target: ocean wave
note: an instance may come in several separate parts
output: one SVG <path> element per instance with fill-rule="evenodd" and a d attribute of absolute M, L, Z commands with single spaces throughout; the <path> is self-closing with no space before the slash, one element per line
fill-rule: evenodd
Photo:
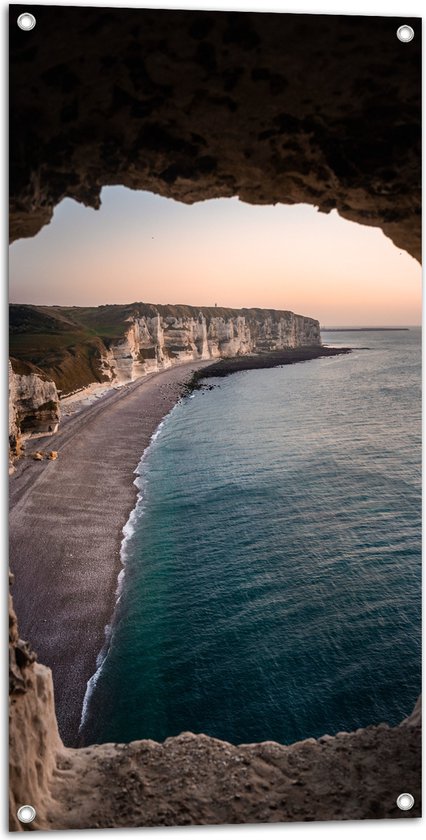
<path fill-rule="evenodd" d="M 113 615 L 110 623 L 106 625 L 104 630 L 105 640 L 96 660 L 96 670 L 88 681 L 82 707 L 82 712 L 79 727 L 79 736 L 83 732 L 88 716 L 91 698 L 101 674 L 107 660 L 114 628 L 114 621 L 116 610 L 121 598 L 125 579 L 125 568 L 129 545 L 134 535 L 141 517 L 144 511 L 144 493 L 145 479 L 143 475 L 143 468 L 151 450 L 161 434 L 168 419 L 180 403 L 180 399 L 161 421 L 153 433 L 134 472 L 136 478 L 133 482 L 138 489 L 136 504 L 122 530 L 123 536 L 120 549 L 120 559 L 122 566 L 117 576 L 116 599 Z"/>

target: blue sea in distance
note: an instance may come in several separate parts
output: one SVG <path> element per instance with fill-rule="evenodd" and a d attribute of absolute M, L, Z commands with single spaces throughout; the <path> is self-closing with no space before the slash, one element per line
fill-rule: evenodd
<path fill-rule="evenodd" d="M 108 653 L 89 687 L 82 729 L 84 743 L 152 738 L 159 741 L 187 730 L 238 743 L 273 740 L 283 743 L 385 721 L 395 725 L 412 710 L 420 690 L 420 329 L 404 332 L 324 332 L 324 344 L 354 347 L 353 354 L 272 369 L 244 372 L 216 380 L 213 390 L 200 391 L 180 402 L 164 422 L 140 466 L 141 498 L 127 528 L 121 593 L 112 623 Z"/>

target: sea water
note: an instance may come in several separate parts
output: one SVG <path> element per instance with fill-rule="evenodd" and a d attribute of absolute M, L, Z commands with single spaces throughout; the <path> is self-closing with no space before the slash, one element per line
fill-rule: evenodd
<path fill-rule="evenodd" d="M 214 381 L 214 389 L 199 391 L 179 403 L 164 422 L 140 465 L 140 501 L 128 524 L 123 549 L 124 570 L 107 653 L 88 690 L 82 730 L 85 743 L 151 738 L 160 741 L 188 729 L 237 743 L 273 740 L 283 743 L 385 721 L 395 725 L 412 710 L 420 689 L 420 330 L 404 332 L 324 332 L 323 342 L 354 347 L 352 354 L 272 369 L 244 372 Z"/>

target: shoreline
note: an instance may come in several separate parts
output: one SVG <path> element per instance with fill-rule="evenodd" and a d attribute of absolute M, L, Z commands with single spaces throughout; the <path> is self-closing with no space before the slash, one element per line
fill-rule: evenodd
<path fill-rule="evenodd" d="M 21 636 L 31 642 L 41 662 L 52 669 L 56 712 L 61 736 L 65 746 L 76 746 L 87 683 L 97 669 L 97 660 L 105 645 L 105 629 L 110 623 L 115 607 L 118 575 L 122 569 L 121 556 L 123 530 L 137 502 L 138 489 L 134 483 L 136 470 L 160 423 L 187 391 L 188 382 L 195 371 L 210 364 L 210 360 L 186 363 L 143 377 L 117 390 L 112 389 L 92 404 L 65 418 L 54 437 L 54 447 L 58 452 L 58 460 L 33 461 L 32 452 L 43 447 L 41 438 L 26 441 L 26 457 L 19 461 L 10 482 L 10 566 L 15 578 L 13 589 L 14 604 L 19 615 Z M 46 436 L 47 449 L 53 447 L 52 436 Z"/>
<path fill-rule="evenodd" d="M 91 697 L 101 671 L 108 654 L 113 631 L 116 608 L 121 596 L 126 569 L 126 543 L 134 536 L 140 505 L 144 501 L 139 479 L 143 476 L 143 465 L 152 445 L 157 438 L 166 420 L 172 413 L 178 404 L 179 399 L 162 418 L 151 436 L 149 443 L 144 450 L 138 463 L 132 474 L 136 476 L 133 481 L 133 485 L 137 488 L 137 493 L 135 505 L 130 512 L 121 532 L 120 559 L 120 569 L 117 576 L 114 607 L 109 621 L 104 628 L 104 645 L 97 655 L 96 664 L 96 670 L 88 680 L 82 706 L 79 726 L 77 747 L 89 746 L 91 742 L 85 744 L 85 726 L 89 709 Z M 184 388 L 182 396 L 186 395 Z"/>
<path fill-rule="evenodd" d="M 309 347 L 291 348 L 260 353 L 256 355 L 251 355 L 221 359 L 217 361 L 212 362 L 204 372 L 197 371 L 192 378 L 190 388 L 195 389 L 202 387 L 200 383 L 204 379 L 221 377 L 244 371 L 266 369 L 309 361 L 320 358 L 325 358 L 352 353 L 352 347 L 331 347 L 323 345 Z"/>
<path fill-rule="evenodd" d="M 10 506 L 10 567 L 15 576 L 13 595 L 23 637 L 32 642 L 41 662 L 52 669 L 56 712 L 61 737 L 66 746 L 77 746 L 90 680 L 94 679 L 108 652 L 109 633 L 115 610 L 121 576 L 125 570 L 121 554 L 126 541 L 125 529 L 139 502 L 138 469 L 161 423 L 182 397 L 189 394 L 204 377 L 225 375 L 235 371 L 269 367 L 350 352 L 349 348 L 330 348 L 316 347 L 213 362 L 209 360 L 185 363 L 141 378 L 118 389 L 108 389 L 106 393 L 65 417 L 54 437 L 59 460 L 34 462 L 30 453 L 40 448 L 41 439 L 27 441 L 26 454 L 11 479 Z"/>
<path fill-rule="evenodd" d="M 114 625 L 115 612 L 120 597 L 126 570 L 126 545 L 134 533 L 139 511 L 140 503 L 144 501 L 139 480 L 143 473 L 143 464 L 166 419 L 170 416 L 177 404 L 177 401 L 162 418 L 153 433 L 133 473 L 135 477 L 133 483 L 137 489 L 136 501 L 122 530 L 120 553 L 120 568 L 117 578 L 114 607 L 109 620 L 104 629 L 104 643 L 97 656 L 96 669 L 88 681 L 82 705 L 77 745 L 85 748 L 93 743 L 90 738 L 90 701 L 109 651 Z M 205 366 L 195 371 L 187 384 L 182 390 L 182 396 L 189 396 L 191 391 L 213 386 L 205 386 L 202 380 L 210 377 L 225 376 L 244 370 L 262 369 L 325 357 L 351 353 L 351 348 L 330 348 L 321 346 L 319 347 L 299 348 L 276 351 L 245 357 L 227 358 L 216 361 L 212 360 Z"/>

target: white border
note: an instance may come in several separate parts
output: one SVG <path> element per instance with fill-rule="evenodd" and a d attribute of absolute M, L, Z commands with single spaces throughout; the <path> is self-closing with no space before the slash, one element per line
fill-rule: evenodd
<path fill-rule="evenodd" d="M 290 2 L 286 3 L 281 0 L 266 0 L 265 5 L 259 0 L 209 0 L 209 2 L 188 2 L 188 0 L 148 0 L 144 2 L 137 0 L 129 0 L 121 2 L 117 0 L 94 0 L 90 2 L 59 0 L 48 2 L 38 2 L 32 3 L 27 0 L 21 3 L 14 2 L 9 5 L 26 6 L 76 6 L 124 8 L 140 8 L 212 10 L 222 10 L 274 12 L 305 14 L 331 14 L 381 16 L 414 17 L 422 17 L 422 0 L 412 0 L 408 3 L 394 0 L 381 0 L 358 2 L 345 2 L 345 0 L 309 0 L 305 3 Z M 8 5 L 4 0 L 0 0 L 0 7 L 7 9 Z"/>

